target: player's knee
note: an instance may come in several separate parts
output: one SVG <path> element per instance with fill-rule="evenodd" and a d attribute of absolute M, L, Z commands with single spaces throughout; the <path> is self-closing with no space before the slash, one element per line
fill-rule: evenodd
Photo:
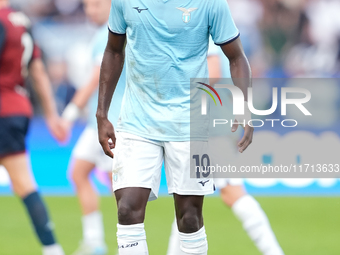
<path fill-rule="evenodd" d="M 24 197 L 23 187 L 17 183 L 12 181 L 12 189 L 15 194 L 20 197 Z"/>
<path fill-rule="evenodd" d="M 130 221 L 132 216 L 132 212 L 131 212 L 129 207 L 124 205 L 120 205 L 119 207 L 118 205 L 118 220 L 120 224 L 125 224 Z"/>
<path fill-rule="evenodd" d="M 243 187 L 233 186 L 228 186 L 222 189 L 221 188 L 220 194 L 223 201 L 227 206 L 231 208 L 238 200 L 247 194 L 244 190 Z"/>
<path fill-rule="evenodd" d="M 23 198 L 27 196 L 29 194 L 35 191 L 36 189 L 34 185 L 32 183 L 28 182 L 27 183 L 20 181 L 17 180 L 13 181 L 12 179 L 12 189 L 15 194 L 19 197 Z"/>
<path fill-rule="evenodd" d="M 79 184 L 80 180 L 80 179 L 76 172 L 74 171 L 73 171 L 71 176 L 72 180 L 76 185 Z"/>
<path fill-rule="evenodd" d="M 145 212 L 144 212 L 143 208 L 138 208 L 130 206 L 128 203 L 120 203 L 118 206 L 118 220 L 119 224 L 125 225 L 129 225 L 141 223 L 144 221 L 144 216 Z"/>
<path fill-rule="evenodd" d="M 183 214 L 183 215 L 179 220 L 179 231 L 181 232 L 188 233 L 192 233 L 197 231 L 202 227 L 203 223 L 202 216 L 198 214 L 193 211 L 190 210 Z"/>
<path fill-rule="evenodd" d="M 88 177 L 81 171 L 74 170 L 73 172 L 72 170 L 72 179 L 76 186 L 78 186 L 85 182 L 86 181 Z"/>

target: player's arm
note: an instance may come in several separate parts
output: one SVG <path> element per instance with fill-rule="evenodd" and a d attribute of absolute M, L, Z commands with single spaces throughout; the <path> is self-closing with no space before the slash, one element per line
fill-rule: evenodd
<path fill-rule="evenodd" d="M 100 66 L 95 66 L 92 71 L 92 73 L 91 77 L 89 81 L 86 85 L 76 92 L 75 96 L 73 97 L 72 102 L 76 105 L 81 109 L 84 108 L 93 93 L 94 93 L 98 86 L 99 82 L 100 70 Z"/>
<path fill-rule="evenodd" d="M 99 88 L 98 106 L 96 115 L 98 127 L 99 141 L 106 155 L 113 157 L 113 153 L 111 152 L 110 148 L 114 148 L 115 144 L 115 137 L 113 125 L 109 122 L 108 117 L 108 112 L 112 97 L 116 87 L 123 68 L 124 62 L 124 51 L 126 38 L 126 34 L 115 34 L 109 31 L 109 36 L 107 45 L 105 50 L 100 73 Z M 109 144 L 108 139 L 111 139 L 113 144 Z"/>
<path fill-rule="evenodd" d="M 248 89 L 251 85 L 251 70 L 247 59 L 244 52 L 241 42 L 239 38 L 231 42 L 221 46 L 221 48 L 228 59 L 229 59 L 230 65 L 231 76 L 233 80 L 234 84 L 242 90 L 244 97 L 246 103 L 248 99 L 247 94 Z M 238 144 L 239 150 L 241 153 L 251 144 L 253 135 L 254 128 L 246 125 L 243 137 Z M 239 126 L 237 124 L 233 124 L 232 131 L 235 132 Z M 244 118 L 248 121 L 250 114 L 245 114 Z M 245 105 L 245 111 L 249 110 L 248 109 L 247 105 Z"/>
<path fill-rule="evenodd" d="M 81 89 L 77 90 L 77 91 L 72 100 L 66 107 L 62 115 L 62 117 L 65 121 L 68 128 L 70 129 L 74 121 L 80 117 L 81 111 L 86 105 L 88 101 L 97 88 L 98 88 L 100 72 L 100 66 L 98 65 L 93 68 L 91 76 L 88 82 Z"/>
<path fill-rule="evenodd" d="M 40 58 L 34 58 L 31 62 L 29 68 L 30 74 L 33 80 L 34 87 L 40 99 L 43 109 L 47 124 L 52 134 L 56 139 L 60 141 L 64 141 L 67 137 L 67 133 L 65 129 L 62 125 L 57 111 L 56 105 L 51 86 L 50 82 L 43 63 Z"/>

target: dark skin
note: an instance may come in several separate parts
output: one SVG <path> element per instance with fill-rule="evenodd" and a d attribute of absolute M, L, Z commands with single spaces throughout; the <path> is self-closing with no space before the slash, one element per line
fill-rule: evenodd
<path fill-rule="evenodd" d="M 247 96 L 248 94 L 247 90 L 251 85 L 251 72 L 249 64 L 244 52 L 241 42 L 240 37 L 234 41 L 225 45 L 221 46 L 221 48 L 225 55 L 228 59 L 230 63 L 230 67 L 231 75 L 234 84 L 242 90 L 246 102 L 248 100 Z M 239 152 L 244 152 L 252 142 L 254 128 L 246 125 L 244 129 L 244 134 L 242 138 L 238 144 Z M 232 127 L 232 132 L 236 131 L 239 125 L 235 123 Z"/>
<path fill-rule="evenodd" d="M 113 157 L 111 149 L 115 147 L 116 139 L 113 126 L 109 121 L 107 117 L 109 106 L 123 67 L 124 61 L 124 52 L 126 36 L 110 33 L 101 68 L 99 87 L 99 94 L 97 114 L 96 114 L 98 126 L 99 141 L 106 155 Z M 145 212 L 147 202 L 151 189 L 135 187 L 116 190 L 115 193 L 118 211 L 118 223 L 124 225 L 130 225 L 144 222 Z M 192 233 L 197 231 L 203 227 L 202 207 L 204 196 L 182 195 L 174 194 L 174 201 L 175 205 L 177 222 L 179 231 L 183 233 Z M 250 85 L 251 73 L 249 65 L 244 53 L 240 40 L 238 39 L 221 47 L 224 53 L 229 58 L 232 77 L 235 85 L 239 87 L 247 96 L 247 89 Z M 244 135 L 238 145 L 241 153 L 251 144 L 254 129 L 246 125 Z M 236 123 L 232 128 L 232 131 L 236 131 L 238 126 Z M 108 142 L 110 138 L 112 142 Z"/>

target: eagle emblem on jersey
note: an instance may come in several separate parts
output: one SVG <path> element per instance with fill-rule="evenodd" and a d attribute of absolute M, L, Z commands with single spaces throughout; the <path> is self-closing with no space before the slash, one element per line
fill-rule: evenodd
<path fill-rule="evenodd" d="M 199 8 L 191 8 L 187 9 L 180 7 L 176 7 L 176 9 L 181 10 L 183 13 L 182 18 L 183 22 L 188 23 L 191 19 L 191 12 L 192 12 L 198 9 Z"/>

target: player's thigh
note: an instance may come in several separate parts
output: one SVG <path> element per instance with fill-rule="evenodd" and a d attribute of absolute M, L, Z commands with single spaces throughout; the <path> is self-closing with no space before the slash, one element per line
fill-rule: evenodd
<path fill-rule="evenodd" d="M 107 178 L 109 183 L 110 191 L 111 192 L 113 192 L 112 187 L 113 180 L 112 179 L 112 173 L 110 172 L 105 173 L 107 174 Z"/>
<path fill-rule="evenodd" d="M 88 177 L 93 170 L 95 166 L 95 164 L 91 162 L 81 159 L 79 159 L 75 158 L 73 163 L 72 172 L 72 178 L 76 183 L 88 178 Z"/>
<path fill-rule="evenodd" d="M 20 197 L 24 197 L 32 192 L 36 190 L 36 186 L 33 175 L 32 175 L 27 157 L 25 153 L 20 153 L 20 154 L 5 156 L 7 157 L 2 158 L 0 162 L 7 170 L 12 183 L 12 187 L 15 193 Z"/>
<path fill-rule="evenodd" d="M 97 136 L 98 137 L 96 129 L 92 128 L 91 126 L 87 126 L 79 138 L 72 152 L 72 157 L 75 159 L 86 161 L 95 165 L 97 160 L 98 149 L 99 143 Z"/>
<path fill-rule="evenodd" d="M 121 189 L 115 191 L 115 195 L 117 203 L 118 208 L 127 207 L 129 207 L 126 209 L 133 210 L 145 208 L 146 205 L 148 200 L 149 195 L 151 190 L 147 188 L 135 187 L 129 187 Z"/>
<path fill-rule="evenodd" d="M 165 150 L 164 154 L 164 162 L 169 194 L 202 196 L 214 193 L 213 179 L 210 179 L 210 173 L 200 173 L 198 176 L 195 172 L 196 161 L 202 162 L 206 163 L 207 151 L 207 142 L 196 142 L 193 144 L 189 142 L 166 142 L 164 146 Z"/>
<path fill-rule="evenodd" d="M 72 176 L 73 180 L 77 181 L 81 181 L 89 175 L 96 165 L 97 160 L 98 156 L 98 150 L 99 144 L 97 136 L 97 132 L 93 127 L 87 126 L 81 135 L 76 144 L 74 148 L 72 153 L 73 161 L 70 171 L 72 172 Z"/>
<path fill-rule="evenodd" d="M 120 189 L 135 187 L 151 189 L 150 200 L 156 199 L 158 195 L 161 175 L 161 171 L 163 160 L 163 146 L 158 142 L 142 138 L 136 135 L 122 132 L 118 132 L 116 135 L 117 138 L 116 143 L 112 169 L 113 175 L 113 183 L 112 187 L 115 192 Z"/>
<path fill-rule="evenodd" d="M 8 117 L 0 117 L 0 162 L 7 170 L 11 179 L 13 189 L 16 194 L 23 197 L 36 189 L 35 181 L 31 173 L 28 160 L 25 152 L 26 150 L 26 144 L 25 140 L 28 129 L 29 123 L 29 119 L 25 116 L 12 116 Z"/>

